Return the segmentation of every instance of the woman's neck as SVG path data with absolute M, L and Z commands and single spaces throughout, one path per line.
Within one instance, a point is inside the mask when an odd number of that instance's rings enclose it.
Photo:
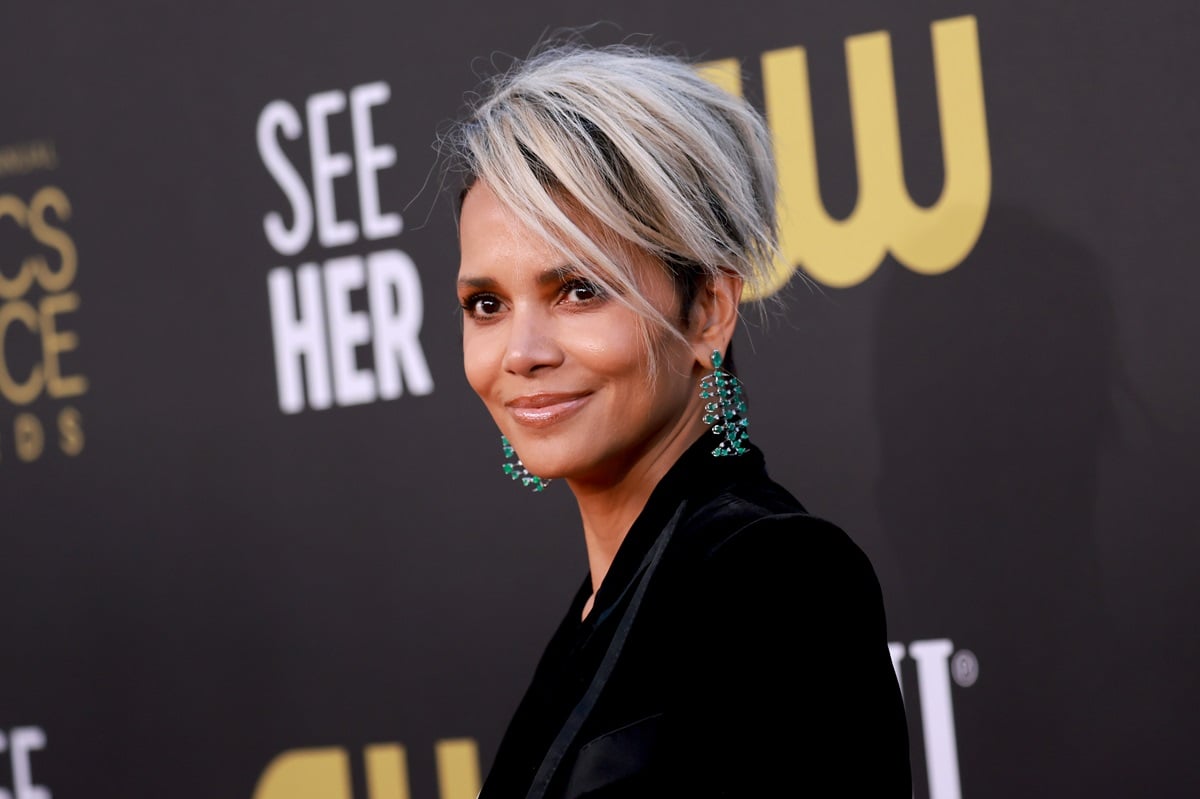
M 593 594 L 597 593 L 622 542 L 645 506 L 653 490 L 679 458 L 706 431 L 703 426 L 687 420 L 666 435 L 626 470 L 616 482 L 601 484 L 594 484 L 576 481 L 568 482 L 578 504 L 583 527 Z M 589 600 L 584 613 L 585 617 L 593 602 Z

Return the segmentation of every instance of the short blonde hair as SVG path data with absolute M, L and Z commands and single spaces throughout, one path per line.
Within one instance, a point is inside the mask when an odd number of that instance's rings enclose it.
M 668 318 L 641 296 L 629 260 L 619 255 L 631 245 L 657 257 L 682 291 L 685 317 L 701 281 L 724 270 L 741 276 L 751 296 L 764 296 L 778 250 L 775 165 L 766 122 L 753 106 L 703 78 L 686 58 L 642 46 L 623 44 L 593 47 L 574 41 L 548 45 L 487 82 L 449 138 L 451 165 L 464 173 L 466 193 L 475 181 L 483 181 L 516 217 L 570 259 L 583 275 L 622 300 L 653 325 L 680 335 L 678 320 Z M 572 219 L 571 210 L 580 210 L 600 224 L 587 230 Z

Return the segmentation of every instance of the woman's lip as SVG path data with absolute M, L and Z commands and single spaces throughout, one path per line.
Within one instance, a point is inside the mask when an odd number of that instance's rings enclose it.
M 574 393 L 572 394 L 546 394 L 528 395 L 516 398 L 506 403 L 506 407 L 514 420 L 523 425 L 531 427 L 544 427 L 561 421 L 574 413 L 583 406 L 590 395 L 586 393 Z

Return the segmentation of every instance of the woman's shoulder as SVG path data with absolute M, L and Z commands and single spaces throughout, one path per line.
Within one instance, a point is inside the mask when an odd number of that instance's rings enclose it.
M 717 545 L 724 538 L 752 528 L 754 536 L 796 536 L 826 538 L 844 536 L 840 528 L 828 519 L 812 514 L 796 496 L 770 477 L 759 459 L 722 485 L 706 487 L 704 493 L 694 492 L 688 499 L 689 509 L 684 518 L 684 525 Z
M 731 626 L 796 623 L 826 636 L 850 634 L 838 626 L 850 624 L 856 634 L 885 635 L 881 585 L 869 556 L 839 524 L 803 509 L 761 502 L 735 492 L 723 492 L 697 508 L 673 538 L 671 548 L 676 548 L 671 581 L 703 624 L 720 626 L 722 618 Z
M 745 454 L 735 457 L 713 457 L 708 441 L 700 440 L 692 447 L 674 468 L 658 502 L 664 515 L 666 506 L 684 500 L 685 509 L 669 546 L 670 560 L 686 569 L 705 563 L 719 569 L 772 572 L 784 567 L 819 567 L 836 573 L 857 572 L 871 579 L 874 571 L 854 539 L 835 522 L 813 512 L 791 491 L 770 475 L 764 452 L 752 443 Z
M 872 579 L 875 571 L 865 553 L 849 533 L 834 521 L 811 512 L 788 491 L 764 475 L 758 479 L 734 483 L 707 497 L 693 499 L 691 512 L 685 516 L 677 539 L 682 548 L 689 550 L 693 558 L 735 566 L 740 563 L 751 569 L 764 568 L 770 571 L 781 568 L 801 570 L 814 569 L 837 573 L 856 571 Z
M 862 550 L 845 530 L 832 520 L 813 514 L 802 508 L 783 508 L 766 506 L 736 495 L 719 496 L 698 510 L 689 520 L 689 538 L 706 549 L 712 557 L 727 556 L 734 553 L 759 553 L 763 555 L 804 553 L 856 559 L 863 556 Z

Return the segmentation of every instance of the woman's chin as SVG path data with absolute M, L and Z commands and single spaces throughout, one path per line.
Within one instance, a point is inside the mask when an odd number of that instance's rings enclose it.
M 530 473 L 545 479 L 567 479 L 572 472 L 571 465 L 567 463 L 563 463 L 560 459 L 535 456 L 532 460 L 522 457 L 522 462 Z
M 545 479 L 555 479 L 566 480 L 586 473 L 595 465 L 594 458 L 582 453 L 579 447 L 567 447 L 549 446 L 544 442 L 527 444 L 528 456 L 518 446 L 516 452 L 529 472 Z

